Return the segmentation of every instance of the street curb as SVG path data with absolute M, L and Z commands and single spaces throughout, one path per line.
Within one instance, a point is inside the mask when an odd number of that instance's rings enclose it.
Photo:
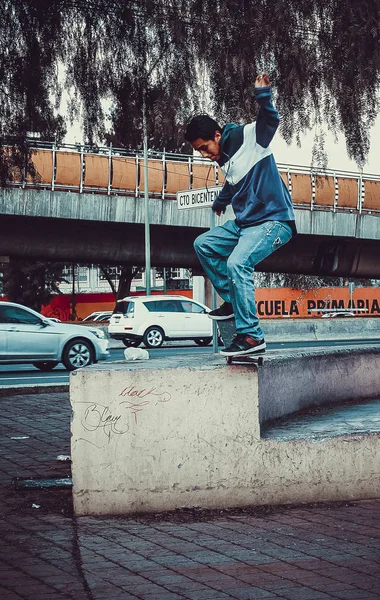
M 25 386 L 24 385 L 4 387 L 0 387 L 0 397 L 8 396 L 13 395 L 36 394 L 47 393 L 57 393 L 69 391 L 69 384 L 56 384 L 55 385 L 49 384 L 45 385 L 41 384 Z

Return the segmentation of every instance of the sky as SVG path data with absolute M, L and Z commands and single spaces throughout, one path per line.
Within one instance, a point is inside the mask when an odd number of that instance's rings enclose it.
M 301 137 L 301 148 L 295 143 L 288 146 L 283 138 L 277 134 L 271 144 L 272 150 L 277 163 L 281 163 L 302 166 L 311 166 L 313 139 L 313 135 L 309 133 Z M 326 150 L 328 157 L 328 169 L 350 171 L 357 173 L 359 169 L 356 163 L 348 157 L 345 140 L 343 135 L 339 136 L 337 142 L 332 135 L 326 130 Z M 380 115 L 379 115 L 371 131 L 371 144 L 367 162 L 363 169 L 363 173 L 380 175 Z

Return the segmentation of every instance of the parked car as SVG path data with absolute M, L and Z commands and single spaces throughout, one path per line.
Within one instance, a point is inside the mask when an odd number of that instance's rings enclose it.
M 21 364 L 28 363 L 43 371 L 50 371 L 61 361 L 69 371 L 95 363 L 100 360 L 104 360 L 109 356 L 108 347 L 108 342 L 103 331 L 79 325 L 57 322 L 43 316 L 34 310 L 18 304 L 9 302 L 0 302 L 0 364 Z
M 107 321 L 111 317 L 112 313 L 111 309 L 110 311 L 96 311 L 85 317 L 82 322 L 87 322 L 92 321 L 90 322 Z
M 99 316 L 100 317 L 96 319 L 97 324 L 98 323 L 107 323 L 109 322 L 112 315 L 112 311 L 108 312 L 110 313 L 105 313 Z
M 125 346 L 139 346 L 142 341 L 147 348 L 159 348 L 165 340 L 194 340 L 197 345 L 205 346 L 212 342 L 212 322 L 208 316 L 209 308 L 201 303 L 180 295 L 149 295 L 147 296 L 131 296 L 118 301 L 108 326 L 108 331 L 111 338 L 124 341 Z
M 348 311 L 341 311 L 339 312 L 330 312 L 322 314 L 322 318 L 338 318 L 353 317 L 357 316 L 354 312 Z

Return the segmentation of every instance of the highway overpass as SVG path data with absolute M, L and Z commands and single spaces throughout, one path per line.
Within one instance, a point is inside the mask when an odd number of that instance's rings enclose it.
M 83 147 L 40 147 L 33 150 L 32 157 L 38 176 L 33 178 L 15 170 L 10 186 L 0 192 L 0 255 L 82 263 L 86 262 L 143 265 L 145 260 L 144 221 L 144 164 L 141 155 L 108 149 L 99 149 L 95 152 Z M 380 176 L 352 173 L 342 171 L 318 173 L 307 168 L 279 165 L 281 175 L 292 193 L 299 235 L 283 248 L 261 263 L 260 270 L 266 271 L 380 278 L 380 262 L 378 258 L 380 247 Z M 182 266 L 197 269 L 198 265 L 193 249 L 193 239 L 210 226 L 210 208 L 178 210 L 175 193 L 180 190 L 223 184 L 221 171 L 210 163 L 190 156 L 154 153 L 148 160 L 149 219 L 151 226 L 151 253 L 153 266 Z M 231 210 L 220 221 L 233 217 Z

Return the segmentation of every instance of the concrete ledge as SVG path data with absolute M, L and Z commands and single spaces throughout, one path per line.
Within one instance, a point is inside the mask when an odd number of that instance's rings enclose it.
M 266 340 L 270 342 L 280 341 L 284 342 L 313 340 L 318 341 L 345 340 L 380 339 L 380 318 L 358 317 L 350 317 L 341 319 L 321 318 L 297 319 L 264 319 L 261 321 Z
M 285 401 L 298 408 L 302 404 L 331 400 L 333 396 L 346 399 L 346 393 L 372 397 L 380 391 L 380 375 L 375 368 L 380 351 L 358 351 L 349 352 L 277 355 L 269 353 L 262 367 L 239 365 L 227 366 L 219 355 L 203 355 L 194 359 L 154 359 L 139 363 L 112 363 L 97 365 L 71 373 L 73 490 L 75 514 L 119 514 L 172 510 L 179 507 L 219 508 L 236 506 L 358 499 L 377 497 L 380 487 L 378 461 L 380 435 L 341 437 L 321 441 L 303 440 L 282 442 L 260 439 L 260 421 L 281 411 Z
M 373 347 L 349 349 L 330 349 L 287 352 L 281 351 L 270 351 L 266 353 L 263 366 L 259 368 L 258 381 L 259 405 L 259 418 L 260 424 L 282 417 L 312 406 L 318 406 L 341 401 L 380 398 L 380 348 Z

